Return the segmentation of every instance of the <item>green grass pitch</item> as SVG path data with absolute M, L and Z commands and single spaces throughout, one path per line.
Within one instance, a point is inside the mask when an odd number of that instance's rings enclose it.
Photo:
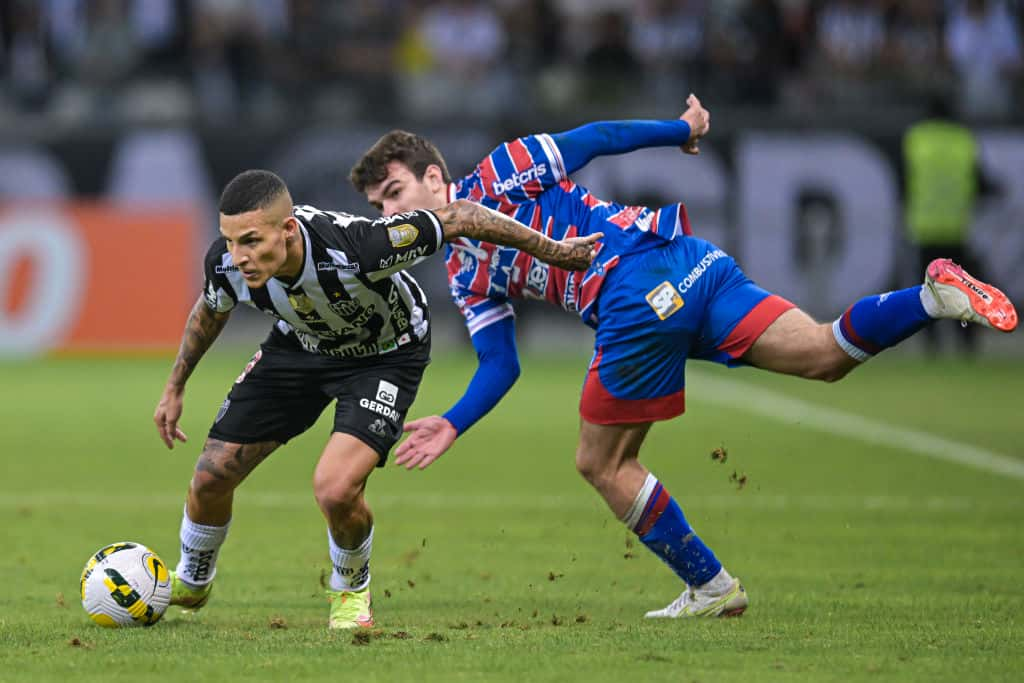
M 367 496 L 377 515 L 372 584 L 379 627 L 369 634 L 329 633 L 318 581 L 328 566 L 324 525 L 311 495 L 311 473 L 329 424 L 326 420 L 264 462 L 236 494 L 235 515 L 210 606 L 192 618 L 171 612 L 152 629 L 105 630 L 91 624 L 78 604 L 78 573 L 91 552 L 114 540 L 141 540 L 174 565 L 183 494 L 207 427 L 249 351 L 228 349 L 207 357 L 189 385 L 183 423 L 191 442 L 170 452 L 160 444 L 150 418 L 170 364 L 169 359 L 63 359 L 2 364 L 0 480 L 0 681 L 161 679 L 166 681 L 285 680 L 419 681 L 1016 681 L 1024 668 L 1024 481 L 1011 466 L 1024 464 L 1024 363 L 1017 361 L 927 361 L 883 356 L 834 386 L 691 362 L 686 416 L 653 429 L 642 458 L 680 502 L 695 528 L 748 589 L 752 605 L 742 619 L 644 622 L 643 611 L 667 605 L 679 592 L 679 582 L 618 523 L 574 470 L 578 391 L 587 359 L 526 357 L 521 381 L 502 405 L 424 473 L 388 467 L 371 477 Z M 441 411 L 461 391 L 474 366 L 467 356 L 438 358 L 429 370 L 412 416 Z M 1009 457 L 1012 471 L 993 469 L 990 455 Z M 961 445 L 943 450 L 927 440 L 929 434 Z M 719 446 L 729 453 L 724 464 L 709 456 Z M 972 465 L 949 461 L 963 452 Z

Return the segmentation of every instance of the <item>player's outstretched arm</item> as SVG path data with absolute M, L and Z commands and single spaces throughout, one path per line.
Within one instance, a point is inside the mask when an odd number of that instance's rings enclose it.
M 403 429 L 410 435 L 396 450 L 396 464 L 403 465 L 408 469 L 424 469 L 447 451 L 456 439 L 497 405 L 519 377 L 520 369 L 515 343 L 514 318 L 510 316 L 502 319 L 476 332 L 471 338 L 478 357 L 478 367 L 462 398 L 442 416 L 435 415 L 408 422 Z
M 186 443 L 187 437 L 177 425 L 183 411 L 183 399 L 185 384 L 199 361 L 218 336 L 229 318 L 231 312 L 217 312 L 210 308 L 204 297 L 200 295 L 188 318 L 180 347 L 169 378 L 159 401 L 154 416 L 154 420 L 161 438 L 169 449 L 173 448 L 175 438 Z
M 443 239 L 450 242 L 461 236 L 516 248 L 552 265 L 568 270 L 580 271 L 588 269 L 596 254 L 595 243 L 603 237 L 603 233 L 595 233 L 587 236 L 556 241 L 537 231 L 530 229 L 511 218 L 491 209 L 467 200 L 457 200 L 434 212 L 442 224 Z
M 685 153 L 698 154 L 697 142 L 709 132 L 710 116 L 697 97 L 691 94 L 687 99 L 687 110 L 676 120 L 626 120 L 593 122 L 568 131 L 551 135 L 551 139 L 556 147 L 566 174 L 572 174 L 598 156 L 625 154 L 643 148 L 673 146 L 681 148 Z

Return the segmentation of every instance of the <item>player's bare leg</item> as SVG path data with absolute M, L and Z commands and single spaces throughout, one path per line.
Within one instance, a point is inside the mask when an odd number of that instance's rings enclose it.
M 936 319 L 947 318 L 980 325 L 1004 332 L 1012 332 L 1018 324 L 1018 315 L 1012 303 L 998 288 L 974 278 L 949 259 L 935 259 L 927 268 L 924 285 L 865 297 L 852 305 L 836 320 L 828 324 L 817 323 L 802 311 L 794 308 L 779 316 L 754 343 L 742 359 L 756 367 L 807 378 L 834 381 L 840 379 L 855 367 L 885 349 L 895 345 L 919 331 Z
M 621 519 L 625 516 L 641 488 L 649 472 L 638 460 L 639 450 L 650 428 L 650 423 L 615 425 L 596 425 L 581 419 L 580 440 L 576 455 L 576 467 L 578 472 L 597 490 L 616 516 Z
M 331 604 L 329 626 L 333 629 L 355 628 L 359 627 L 368 628 L 374 625 L 369 587 L 370 579 L 369 563 L 373 536 L 373 516 L 364 496 L 366 482 L 379 460 L 377 452 L 361 440 L 349 434 L 333 433 L 314 471 L 313 484 L 315 498 L 328 523 L 328 537 L 333 568 L 327 595 Z
M 181 554 L 178 565 L 172 573 L 172 592 L 171 603 L 190 610 L 200 609 L 208 601 L 216 571 L 216 559 L 228 532 L 234 491 L 255 468 L 281 444 L 274 442 L 239 444 L 208 438 L 197 462 L 190 485 L 180 532 Z
M 742 357 L 744 361 L 755 367 L 805 378 L 831 382 L 839 380 L 860 364 L 841 348 L 834 336 L 831 323 L 818 323 L 802 310 L 794 308 L 783 313 L 767 328 Z
M 663 486 L 638 460 L 639 450 L 650 428 L 651 423 L 601 425 L 582 420 L 576 462 L 577 470 L 600 493 L 615 515 L 640 538 L 642 542 L 674 571 L 686 584 L 681 595 L 666 608 L 646 613 L 647 617 L 731 616 L 741 614 L 748 605 L 747 595 L 739 581 L 731 576 L 688 524 L 677 503 Z

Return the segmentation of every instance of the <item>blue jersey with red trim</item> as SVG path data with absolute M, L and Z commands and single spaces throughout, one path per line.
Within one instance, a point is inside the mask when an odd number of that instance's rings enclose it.
M 508 299 L 523 298 L 545 300 L 578 313 L 589 326 L 597 327 L 595 305 L 607 272 L 617 264 L 622 256 L 659 246 L 681 234 L 692 235 L 684 204 L 678 203 L 655 209 L 603 201 L 569 179 L 560 149 L 550 135 L 540 134 L 515 139 L 498 147 L 469 174 L 449 187 L 449 200 L 465 199 L 486 205 L 555 240 L 604 232 L 593 265 L 586 272 L 571 272 L 546 264 L 519 250 L 463 237 L 447 245 L 446 258 L 452 296 L 464 315 L 471 334 L 514 313 Z

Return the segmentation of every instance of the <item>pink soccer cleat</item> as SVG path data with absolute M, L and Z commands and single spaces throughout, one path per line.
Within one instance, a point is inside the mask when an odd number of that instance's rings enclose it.
M 961 267 L 949 259 L 935 259 L 926 268 L 925 286 L 933 296 L 938 308 L 938 317 L 954 319 L 975 323 L 1004 332 L 1011 332 L 1017 327 L 1018 315 L 1012 303 L 1006 295 L 996 287 L 973 278 Z

